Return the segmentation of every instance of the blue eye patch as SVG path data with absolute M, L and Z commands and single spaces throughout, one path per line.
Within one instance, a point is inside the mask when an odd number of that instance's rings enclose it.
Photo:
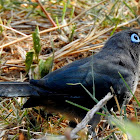
M 136 33 L 132 33 L 134 34 L 131 34 L 131 42 L 136 43 L 140 43 L 140 39 L 138 35 Z

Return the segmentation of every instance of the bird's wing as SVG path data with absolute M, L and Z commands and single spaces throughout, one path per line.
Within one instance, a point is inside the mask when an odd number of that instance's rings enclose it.
M 91 69 L 90 68 L 90 57 L 83 59 L 76 61 L 68 65 L 49 74 L 43 78 L 39 80 L 32 80 L 30 81 L 31 85 L 33 85 L 35 89 L 39 91 L 39 92 L 43 94 L 43 92 L 46 93 L 57 93 L 57 94 L 66 92 L 65 91 L 69 92 L 69 91 L 73 90 L 73 91 L 78 89 L 80 87 L 81 89 L 81 86 L 79 85 L 70 85 L 72 84 L 76 84 L 80 83 L 87 87 L 89 83 L 86 83 L 86 77 Z
M 92 61 L 92 57 L 88 57 L 88 58 L 73 62 L 73 63 L 66 66 L 49 74 L 43 78 L 39 80 L 31 80 L 31 84 L 43 95 L 43 92 L 46 96 L 48 92 L 50 95 L 59 94 L 61 93 L 62 95 L 64 94 L 76 95 L 80 94 L 81 96 L 84 91 L 81 85 L 71 85 L 80 83 L 81 84 L 91 92 L 93 91 L 93 79 L 96 89 L 97 93 L 99 89 L 103 89 L 105 93 L 109 90 L 108 89 L 110 90 L 110 86 L 116 82 L 116 80 L 120 80 L 121 79 L 118 73 L 119 69 L 120 69 L 119 66 L 113 66 L 116 64 L 108 64 L 108 61 L 99 60 L 97 60 L 95 56 Z M 121 73 L 125 73 L 128 71 L 122 71 L 121 69 Z M 93 72 L 92 70 L 93 68 Z

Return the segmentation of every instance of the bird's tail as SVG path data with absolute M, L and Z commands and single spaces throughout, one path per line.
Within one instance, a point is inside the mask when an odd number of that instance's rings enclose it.
M 39 95 L 35 89 L 31 87 L 30 83 L 26 82 L 0 82 L 0 97 L 26 97 L 39 96 Z

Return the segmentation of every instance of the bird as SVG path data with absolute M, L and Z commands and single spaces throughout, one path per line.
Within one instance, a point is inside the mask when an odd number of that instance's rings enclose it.
M 106 42 L 102 49 L 97 53 L 86 58 L 81 59 L 73 62 L 67 65 L 48 74 L 39 80 L 31 79 L 30 82 L 0 82 L 0 97 L 30 97 L 27 101 L 23 106 L 23 108 L 28 108 L 38 106 L 46 106 L 47 109 L 53 112 L 57 112 L 64 113 L 68 116 L 70 115 L 72 120 L 74 117 L 82 119 L 86 115 L 87 111 L 67 103 L 66 100 L 68 100 L 72 102 L 87 108 L 90 109 L 97 103 L 88 95 L 87 91 L 89 91 L 92 95 L 95 90 L 95 97 L 98 101 L 102 99 L 106 94 L 112 91 L 111 88 L 112 86 L 114 93 L 117 97 L 120 107 L 126 105 L 131 99 L 133 95 L 132 95 L 122 79 L 119 74 L 120 73 L 126 82 L 133 93 L 135 92 L 138 83 L 140 59 L 140 29 L 128 29 L 116 33 L 109 38 Z M 107 102 L 106 106 L 108 110 L 113 109 L 117 112 L 117 106 L 113 97 L 112 99 Z M 96 116 L 96 120 L 100 120 L 100 116 Z M 93 121 L 95 118 L 93 116 Z

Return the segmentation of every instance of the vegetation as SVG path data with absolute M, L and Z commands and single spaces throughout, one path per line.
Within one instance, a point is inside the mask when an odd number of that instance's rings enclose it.
M 94 1 L 90 0 L 46 0 L 42 1 L 34 0 L 0 0 L 0 44 L 1 70 L 0 81 L 27 81 L 31 78 L 39 79 L 51 71 L 55 70 L 75 60 L 83 58 L 98 52 L 103 45 L 107 38 L 117 32 L 124 29 L 128 29 L 133 27 L 138 28 L 140 23 L 140 0 L 103 0 L 105 1 L 97 0 Z M 67 128 L 69 120 L 61 114 L 53 114 L 45 119 L 41 115 L 45 108 L 39 107 L 21 110 L 21 108 L 26 99 L 24 98 L 0 98 L 0 138 L 5 139 L 27 139 L 44 137 L 45 133 L 50 138 L 50 134 L 59 135 L 63 135 Z M 107 123 L 104 117 L 96 128 L 97 135 L 102 139 L 127 139 L 126 133 L 132 136 L 134 140 L 139 140 L 139 117 L 138 106 L 140 98 L 138 94 L 140 85 L 136 92 L 137 101 L 132 100 L 130 105 L 124 108 L 122 113 L 114 113 L 113 118 L 112 115 L 109 123 Z M 82 132 L 78 135 L 82 136 L 78 139 L 87 139 L 87 134 Z M 56 138 L 61 139 L 58 136 Z

